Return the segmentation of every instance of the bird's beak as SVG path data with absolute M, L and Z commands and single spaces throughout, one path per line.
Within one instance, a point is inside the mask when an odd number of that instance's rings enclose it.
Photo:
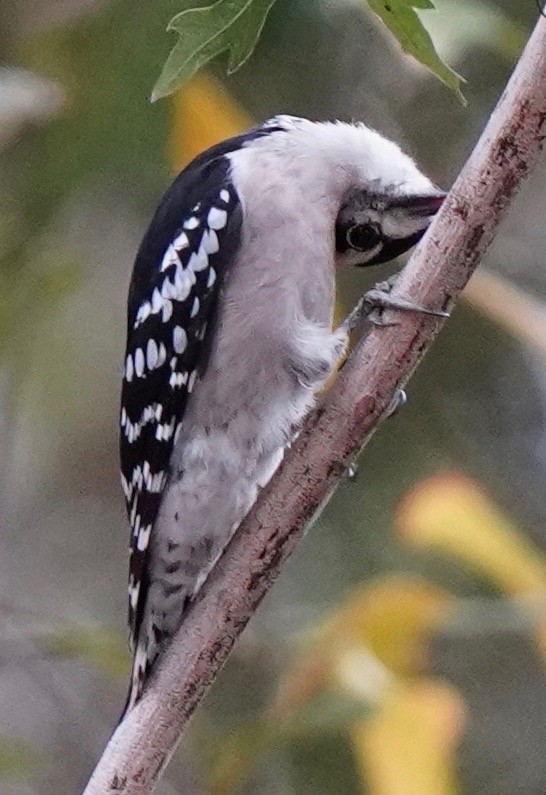
M 380 251 L 370 264 L 380 264 L 394 259 L 407 251 L 420 241 L 435 215 L 441 207 L 447 194 L 439 191 L 433 195 L 405 197 L 395 200 L 389 208 L 383 224 L 383 245 Z
M 393 202 L 392 207 L 394 209 L 398 207 L 407 211 L 408 213 L 417 217 L 423 217 L 432 216 L 438 212 L 442 205 L 445 199 L 447 194 L 440 191 L 432 195 L 408 197 L 402 199 L 398 202 Z

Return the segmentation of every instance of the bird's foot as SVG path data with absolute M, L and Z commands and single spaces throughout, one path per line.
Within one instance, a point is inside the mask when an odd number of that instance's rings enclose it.
M 342 327 L 349 333 L 364 321 L 370 322 L 377 326 L 395 325 L 396 321 L 385 321 L 382 317 L 383 310 L 388 309 L 415 312 L 448 319 L 449 313 L 443 310 L 437 310 L 426 308 L 407 300 L 391 295 L 392 289 L 398 278 L 399 274 L 395 274 L 387 280 L 377 284 L 363 295 L 355 307 L 343 322 Z
M 407 395 L 405 391 L 399 388 L 394 395 L 386 415 L 388 417 L 394 416 L 398 411 L 406 405 L 407 401 Z

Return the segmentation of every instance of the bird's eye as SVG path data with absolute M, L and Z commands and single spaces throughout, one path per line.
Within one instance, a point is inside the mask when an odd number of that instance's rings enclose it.
M 346 238 L 348 245 L 353 249 L 360 251 L 368 251 L 376 247 L 382 241 L 381 231 L 378 224 L 367 224 L 363 225 L 355 225 L 347 229 Z

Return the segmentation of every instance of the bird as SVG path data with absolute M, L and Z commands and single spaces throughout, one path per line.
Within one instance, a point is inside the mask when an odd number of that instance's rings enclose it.
M 418 242 L 446 196 L 395 143 L 362 123 L 315 121 L 282 114 L 206 150 L 180 173 L 161 199 L 137 253 L 128 294 L 127 331 L 120 414 L 121 477 L 130 525 L 129 624 L 133 663 L 125 715 L 141 697 L 158 660 L 183 621 L 189 606 L 260 492 L 273 475 L 317 395 L 346 353 L 351 324 L 332 328 L 336 271 L 348 265 L 365 266 L 392 260 Z M 443 310 L 429 310 L 392 299 L 385 293 L 380 305 L 444 315 Z

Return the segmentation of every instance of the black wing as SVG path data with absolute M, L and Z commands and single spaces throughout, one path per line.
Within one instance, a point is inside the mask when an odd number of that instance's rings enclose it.
M 128 333 L 122 393 L 120 442 L 122 481 L 131 528 L 131 553 L 129 583 L 129 623 L 132 643 L 137 638 L 148 586 L 146 567 L 147 548 L 168 476 L 170 458 L 189 394 L 195 386 L 220 284 L 240 241 L 241 212 L 238 196 L 229 178 L 229 161 L 224 155 L 239 144 L 233 140 L 210 151 L 195 161 L 178 177 L 162 199 L 137 255 L 130 287 L 128 306 Z

